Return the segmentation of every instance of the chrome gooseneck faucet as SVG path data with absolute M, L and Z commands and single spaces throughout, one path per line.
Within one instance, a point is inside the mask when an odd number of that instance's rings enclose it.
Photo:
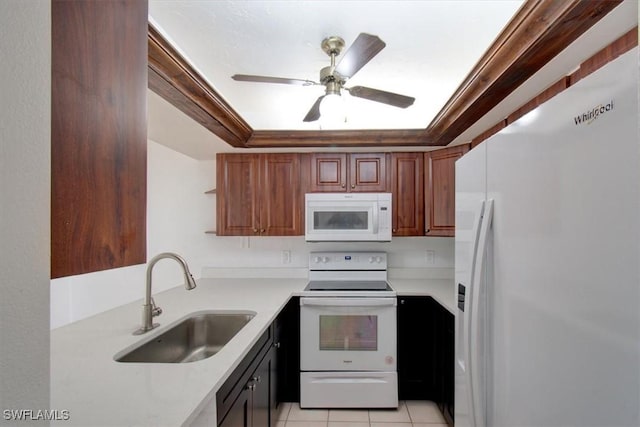
M 168 258 L 176 260 L 182 267 L 185 279 L 185 289 L 190 290 L 195 288 L 196 284 L 185 260 L 180 256 L 174 253 L 167 252 L 158 254 L 149 261 L 146 272 L 146 289 L 142 315 L 142 326 L 132 334 L 137 335 L 141 335 L 160 325 L 157 323 L 153 324 L 153 317 L 159 316 L 162 312 L 161 308 L 156 306 L 154 301 L 151 295 L 152 291 L 152 270 L 156 263 L 161 259 Z

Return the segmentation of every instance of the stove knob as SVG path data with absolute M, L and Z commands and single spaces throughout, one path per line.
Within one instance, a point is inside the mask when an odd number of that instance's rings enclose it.
M 317 256 L 313 258 L 313 262 L 315 263 L 319 263 L 321 260 L 321 258 Z
M 369 257 L 368 261 L 370 262 L 368 263 L 373 263 L 374 261 L 374 257 Z
M 376 256 L 376 261 L 377 263 L 381 263 L 382 261 L 382 257 L 378 256 L 377 258 Z
M 328 257 L 323 257 L 322 260 L 323 263 L 328 263 L 330 260 L 330 258 Z

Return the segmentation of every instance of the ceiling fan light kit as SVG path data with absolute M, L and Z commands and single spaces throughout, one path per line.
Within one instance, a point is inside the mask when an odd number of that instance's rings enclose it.
M 338 128 L 346 122 L 346 112 L 343 97 L 338 94 L 334 93 L 332 94 L 328 94 L 324 96 L 320 104 L 320 125 L 321 129 Z
M 325 38 L 321 43 L 321 48 L 331 59 L 331 65 L 320 69 L 320 83 L 307 80 L 275 77 L 236 74 L 231 77 L 237 81 L 268 83 L 293 84 L 306 86 L 315 85 L 325 85 L 325 94 L 317 99 L 302 121 L 306 122 L 312 122 L 317 120 L 322 116 L 324 124 L 325 116 L 331 115 L 330 123 L 346 122 L 346 114 L 344 110 L 344 103 L 341 96 L 341 89 L 345 89 L 353 96 L 401 108 L 406 108 L 413 104 L 415 98 L 381 90 L 360 86 L 348 88 L 343 85 L 387 45 L 379 37 L 361 32 L 356 39 L 341 58 L 337 66 L 335 60 L 345 47 L 345 42 L 341 37 L 333 36 Z

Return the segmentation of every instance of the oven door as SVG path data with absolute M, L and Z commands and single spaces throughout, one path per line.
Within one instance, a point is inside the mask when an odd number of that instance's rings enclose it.
M 301 355 L 301 371 L 396 371 L 396 298 L 356 297 L 302 297 L 300 301 Z

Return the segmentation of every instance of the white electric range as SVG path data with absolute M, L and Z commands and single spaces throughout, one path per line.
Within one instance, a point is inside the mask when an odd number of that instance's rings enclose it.
M 383 252 L 312 252 L 309 258 L 309 282 L 300 299 L 301 355 L 301 408 L 389 408 L 398 406 L 396 347 L 396 294 L 387 281 L 387 254 Z

